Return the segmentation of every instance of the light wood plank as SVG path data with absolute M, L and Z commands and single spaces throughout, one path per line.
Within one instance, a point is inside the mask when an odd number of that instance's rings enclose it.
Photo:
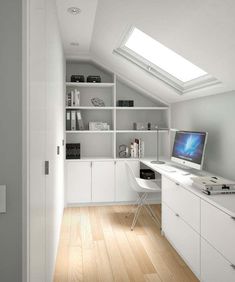
M 198 282 L 198 280 L 175 250 L 161 234 L 160 229 L 144 210 L 141 213 L 137 225 L 134 231 L 130 231 L 130 227 L 133 215 L 127 218 L 125 216 L 130 210 L 132 206 L 102 206 L 100 207 L 91 207 L 69 208 L 65 209 L 62 223 L 60 240 L 54 278 L 54 282 L 73 282 L 77 281 L 104 282 L 120 281 L 125 282 L 139 281 L 152 282 Z M 153 205 L 152 207 L 159 218 L 161 215 L 161 210 L 160 205 Z
M 158 275 L 157 273 L 152 273 L 154 274 L 148 274 L 144 275 L 145 281 L 148 282 L 161 282 L 161 280 Z

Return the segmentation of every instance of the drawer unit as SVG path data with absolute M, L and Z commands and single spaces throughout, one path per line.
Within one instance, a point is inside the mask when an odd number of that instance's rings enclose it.
M 183 188 L 180 184 L 169 179 L 163 176 L 162 181 L 162 201 L 166 204 L 174 211 L 180 215 L 183 219 L 199 233 L 200 231 L 200 198 Z
M 201 236 L 203 237 L 229 261 L 235 265 L 235 219 L 230 216 L 212 205 L 203 200 L 201 202 Z
M 234 266 L 228 261 L 217 251 L 209 244 L 202 238 L 201 241 L 201 281 L 206 282 L 234 282 L 235 280 L 235 266 Z
M 191 227 L 182 220 L 179 215 L 171 210 L 167 205 L 163 203 L 162 206 L 162 228 L 165 235 L 179 253 L 185 260 L 193 271 L 199 278 L 200 275 L 200 237 L 198 233 L 194 231 Z

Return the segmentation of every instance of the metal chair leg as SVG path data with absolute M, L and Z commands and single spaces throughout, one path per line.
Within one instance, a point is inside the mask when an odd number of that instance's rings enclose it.
M 140 211 L 142 207 L 142 203 L 141 205 L 140 203 L 135 213 L 135 215 L 132 223 L 131 230 L 132 232 L 136 224 Z
M 131 211 L 127 213 L 126 217 L 125 215 L 126 218 L 130 216 L 134 211 L 135 209 L 136 211 L 136 204 L 138 208 L 139 203 L 141 199 L 141 197 L 139 197 L 132 206 Z
M 153 219 L 155 222 L 156 223 L 160 226 L 161 226 L 159 219 L 157 217 L 151 207 L 146 201 L 145 204 L 146 210 L 148 210 L 150 215 Z
M 140 196 L 139 203 L 137 208 L 135 214 L 131 227 L 131 230 L 132 232 L 136 224 L 140 211 L 141 210 L 143 205 L 143 201 L 146 197 L 146 193 L 142 193 L 144 194 Z

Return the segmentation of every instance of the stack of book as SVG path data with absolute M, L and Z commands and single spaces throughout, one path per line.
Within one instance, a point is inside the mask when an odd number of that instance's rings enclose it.
M 66 113 L 66 130 L 69 131 L 84 130 L 84 126 L 80 110 L 67 110 Z
M 219 177 L 215 176 L 205 176 L 203 177 L 194 177 L 190 178 L 193 180 L 193 186 L 195 186 L 201 189 L 203 193 L 208 194 L 206 195 L 226 194 L 235 194 L 235 182 Z
M 135 138 L 134 142 L 131 143 L 130 148 L 130 157 L 133 158 L 143 158 L 144 156 L 144 141 L 141 139 L 139 139 Z
M 74 90 L 73 90 L 70 92 L 66 94 L 66 106 L 69 107 L 75 107 L 80 106 L 80 92 L 76 89 Z

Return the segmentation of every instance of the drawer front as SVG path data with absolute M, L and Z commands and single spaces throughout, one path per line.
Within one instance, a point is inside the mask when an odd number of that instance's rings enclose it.
M 169 179 L 165 177 L 163 177 L 162 182 L 162 201 L 168 205 L 171 209 L 177 213 L 191 226 L 199 233 L 200 231 L 200 198 L 196 196 L 179 185 L 179 183 L 176 183 Z
M 201 241 L 201 280 L 204 282 L 234 282 L 235 280 L 235 270 L 227 260 L 217 251 L 202 238 Z
M 167 206 L 163 202 L 162 207 L 162 225 L 163 231 L 168 240 L 169 240 L 178 252 L 184 259 L 189 266 L 195 274 L 199 277 L 200 273 L 200 236 L 188 225 Z
M 213 246 L 221 253 L 222 253 L 224 257 L 232 263 L 235 264 L 235 220 L 233 219 L 227 214 L 223 212 L 217 208 L 203 200 L 201 202 L 201 236 L 203 237 Z

